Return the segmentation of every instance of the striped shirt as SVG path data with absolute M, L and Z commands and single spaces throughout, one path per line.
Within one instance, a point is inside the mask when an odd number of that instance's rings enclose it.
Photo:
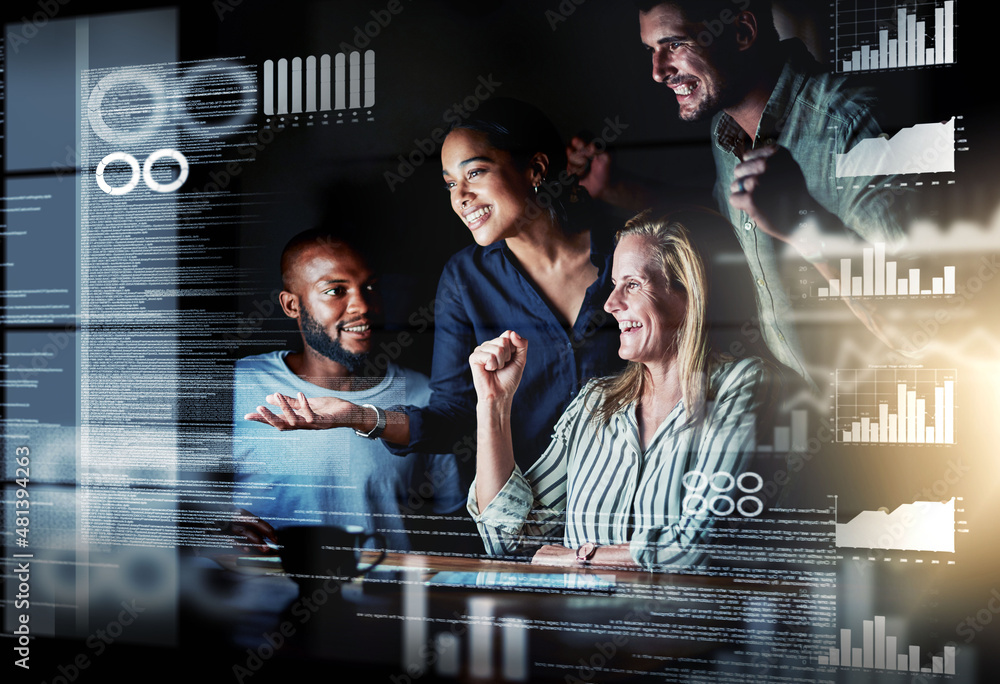
M 539 460 L 524 475 L 517 466 L 497 496 L 480 512 L 475 497 L 475 481 L 470 489 L 468 509 L 476 521 L 489 556 L 524 554 L 543 544 L 560 544 L 573 549 L 588 541 L 604 545 L 629 543 L 631 559 L 645 568 L 681 567 L 705 562 L 705 538 L 711 524 L 711 512 L 699 493 L 707 495 L 706 486 L 727 486 L 747 470 L 756 449 L 756 432 L 771 424 L 781 385 L 776 371 L 756 357 L 719 363 L 711 369 L 704 420 L 692 425 L 687 421 L 681 400 L 658 428 L 644 452 L 640 446 L 635 402 L 616 412 L 607 426 L 591 418 L 603 395 L 594 380 L 586 385 L 556 423 L 551 444 Z

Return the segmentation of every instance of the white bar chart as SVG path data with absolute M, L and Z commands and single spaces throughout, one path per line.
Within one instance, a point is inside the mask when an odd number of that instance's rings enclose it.
M 947 65 L 957 63 L 955 40 L 957 31 L 956 0 L 928 0 L 904 3 L 870 0 L 866 2 L 837 2 L 837 21 L 836 52 L 839 70 L 843 73 Z
M 903 272 L 896 261 L 887 261 L 885 243 L 875 243 L 872 247 L 863 249 L 861 275 L 857 275 L 856 266 L 851 258 L 840 259 L 840 278 L 830 279 L 828 287 L 817 288 L 816 292 L 817 298 L 828 298 L 849 297 L 855 298 L 875 296 L 882 297 L 906 297 L 936 295 L 956 295 L 956 266 L 944 266 L 941 272 L 932 276 L 928 287 L 919 268 L 905 269 L 906 277 L 899 277 Z
M 836 374 L 836 410 L 837 442 L 856 444 L 927 444 L 956 445 L 956 391 L 957 371 L 953 369 L 837 369 Z
M 266 60 L 263 64 L 263 111 L 266 116 L 278 116 L 369 108 L 375 106 L 375 52 L 369 49 L 363 55 L 359 52 L 329 54 L 288 59 Z
M 759 444 L 756 450 L 763 453 L 803 453 L 807 451 L 808 433 L 808 410 L 792 410 L 790 414 L 790 426 L 774 426 L 773 431 L 773 441 L 771 445 Z
M 863 620 L 861 646 L 857 647 L 853 646 L 854 636 L 851 629 L 840 629 L 840 648 L 830 648 L 828 655 L 817 656 L 817 664 L 827 666 L 837 666 L 845 668 L 862 668 L 951 675 L 956 674 L 956 646 L 944 646 L 942 656 L 931 656 L 931 667 L 921 667 L 921 650 L 919 645 L 907 645 L 904 652 L 900 653 L 897 637 L 886 635 L 886 617 L 876 615 L 873 620 Z

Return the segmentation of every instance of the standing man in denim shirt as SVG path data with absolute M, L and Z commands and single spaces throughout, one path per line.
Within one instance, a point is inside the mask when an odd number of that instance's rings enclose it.
M 884 188 L 887 178 L 873 188 L 868 178 L 857 178 L 838 184 L 835 165 L 837 153 L 845 153 L 859 142 L 882 133 L 872 114 L 873 98 L 841 77 L 825 72 L 798 40 L 779 41 L 769 0 L 673 0 L 669 2 L 638 2 L 641 39 L 651 54 L 654 80 L 674 90 L 681 120 L 694 121 L 712 116 L 713 149 L 717 175 L 714 194 L 721 210 L 732 222 L 754 278 L 761 329 L 768 347 L 780 361 L 809 380 L 798 339 L 790 318 L 791 302 L 779 274 L 779 250 L 794 249 L 828 279 L 840 275 L 834 260 L 848 250 L 860 254 L 860 242 L 884 242 L 891 251 L 903 238 L 894 195 Z M 892 344 L 870 313 L 858 301 L 846 300 L 864 324 L 888 344 Z

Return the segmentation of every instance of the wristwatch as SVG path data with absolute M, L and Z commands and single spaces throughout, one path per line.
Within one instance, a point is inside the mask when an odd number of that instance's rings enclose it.
M 386 426 L 386 414 L 384 410 L 371 404 L 364 404 L 361 408 L 368 408 L 376 411 L 376 423 L 370 432 L 365 432 L 361 430 L 355 429 L 355 433 L 359 436 L 374 440 L 380 438 L 384 431 Z
M 586 542 L 576 550 L 576 557 L 578 561 L 585 562 L 589 562 L 594 555 L 598 547 L 598 544 L 591 542 Z

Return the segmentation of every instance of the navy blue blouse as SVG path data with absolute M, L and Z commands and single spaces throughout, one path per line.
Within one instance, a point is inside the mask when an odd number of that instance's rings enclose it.
M 525 275 L 504 241 L 484 247 L 474 245 L 457 252 L 447 263 L 440 278 L 435 304 L 435 331 L 431 378 L 432 396 L 427 407 L 398 407 L 409 415 L 411 442 L 404 447 L 386 444 L 394 453 L 455 453 L 467 472 L 475 469 L 476 399 L 468 357 L 477 345 L 512 329 L 529 341 L 527 364 L 512 405 L 512 435 L 514 459 L 526 471 L 543 453 L 551 440 L 554 424 L 584 383 L 590 378 L 614 374 L 625 365 L 618 355 L 619 333 L 616 320 L 602 309 L 611 291 L 612 236 L 591 230 L 591 260 L 599 269 L 598 278 L 588 287 L 580 312 L 572 327 L 561 321 Z

